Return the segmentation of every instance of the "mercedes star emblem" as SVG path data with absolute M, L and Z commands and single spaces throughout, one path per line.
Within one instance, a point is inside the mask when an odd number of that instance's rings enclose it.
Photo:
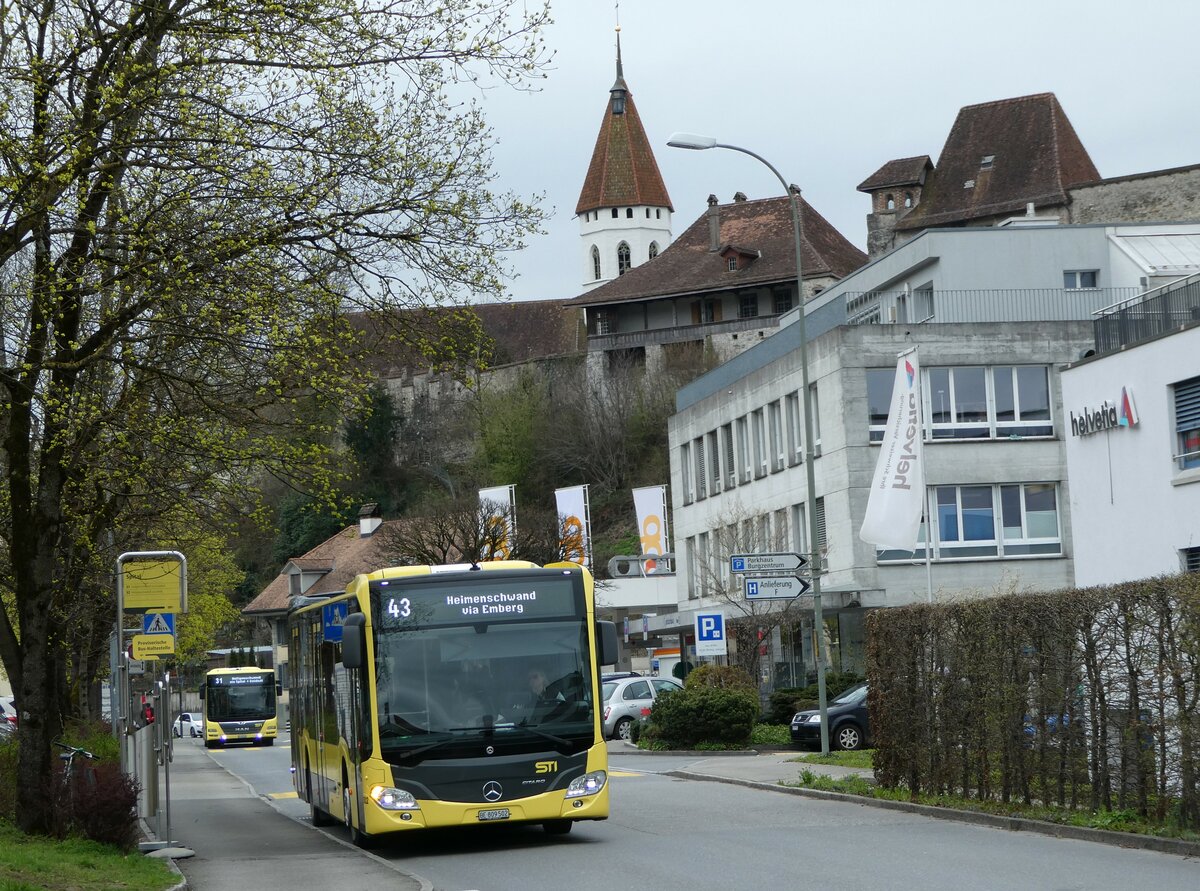
M 503 794 L 502 786 L 497 781 L 489 781 L 483 787 L 483 794 L 486 801 L 493 802 L 500 800 Z

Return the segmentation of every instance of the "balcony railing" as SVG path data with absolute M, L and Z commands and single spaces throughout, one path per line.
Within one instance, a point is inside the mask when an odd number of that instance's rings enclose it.
M 588 346 L 590 350 L 618 350 L 653 344 L 663 344 L 702 340 L 707 336 L 737 333 L 752 330 L 778 328 L 779 316 L 774 314 L 709 323 L 635 330 L 601 335 L 589 333 Z
M 1171 283 L 1103 308 L 1094 313 L 1093 325 L 1096 352 L 1105 353 L 1148 340 L 1186 324 L 1200 321 L 1200 273 Z
M 1044 288 L 1040 289 L 981 289 L 845 292 L 847 324 L 904 324 L 1090 320 L 1097 311 L 1116 302 L 1133 298 L 1139 293 L 1137 288 L 1101 288 L 1079 289 Z

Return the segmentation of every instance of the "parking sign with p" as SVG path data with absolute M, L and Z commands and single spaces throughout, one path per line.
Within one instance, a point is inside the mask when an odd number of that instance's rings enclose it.
M 695 617 L 695 626 L 696 656 L 725 656 L 727 652 L 725 628 L 725 617 L 723 612 L 698 612 Z

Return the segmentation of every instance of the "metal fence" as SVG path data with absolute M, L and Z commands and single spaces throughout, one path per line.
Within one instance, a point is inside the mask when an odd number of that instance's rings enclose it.
M 1127 301 L 1138 296 L 1138 288 L 1036 288 L 1032 289 L 965 289 L 852 292 L 845 292 L 847 324 L 891 324 L 962 323 L 1089 320 L 1099 311 L 1120 301 Z
M 1168 284 L 1134 297 L 1106 307 L 1096 312 L 1093 321 L 1095 343 L 1097 352 L 1104 353 L 1150 339 L 1180 327 L 1200 320 L 1200 273 Z

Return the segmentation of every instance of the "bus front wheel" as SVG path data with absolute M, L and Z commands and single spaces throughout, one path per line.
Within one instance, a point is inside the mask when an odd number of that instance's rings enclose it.
M 543 829 L 547 835 L 565 835 L 571 832 L 574 824 L 571 820 L 556 820 L 543 823 Z
M 346 772 L 343 776 L 343 806 L 345 825 L 349 833 L 352 843 L 358 847 L 366 849 L 371 847 L 374 841 L 373 837 L 355 827 L 353 823 L 352 808 L 353 800 Z

